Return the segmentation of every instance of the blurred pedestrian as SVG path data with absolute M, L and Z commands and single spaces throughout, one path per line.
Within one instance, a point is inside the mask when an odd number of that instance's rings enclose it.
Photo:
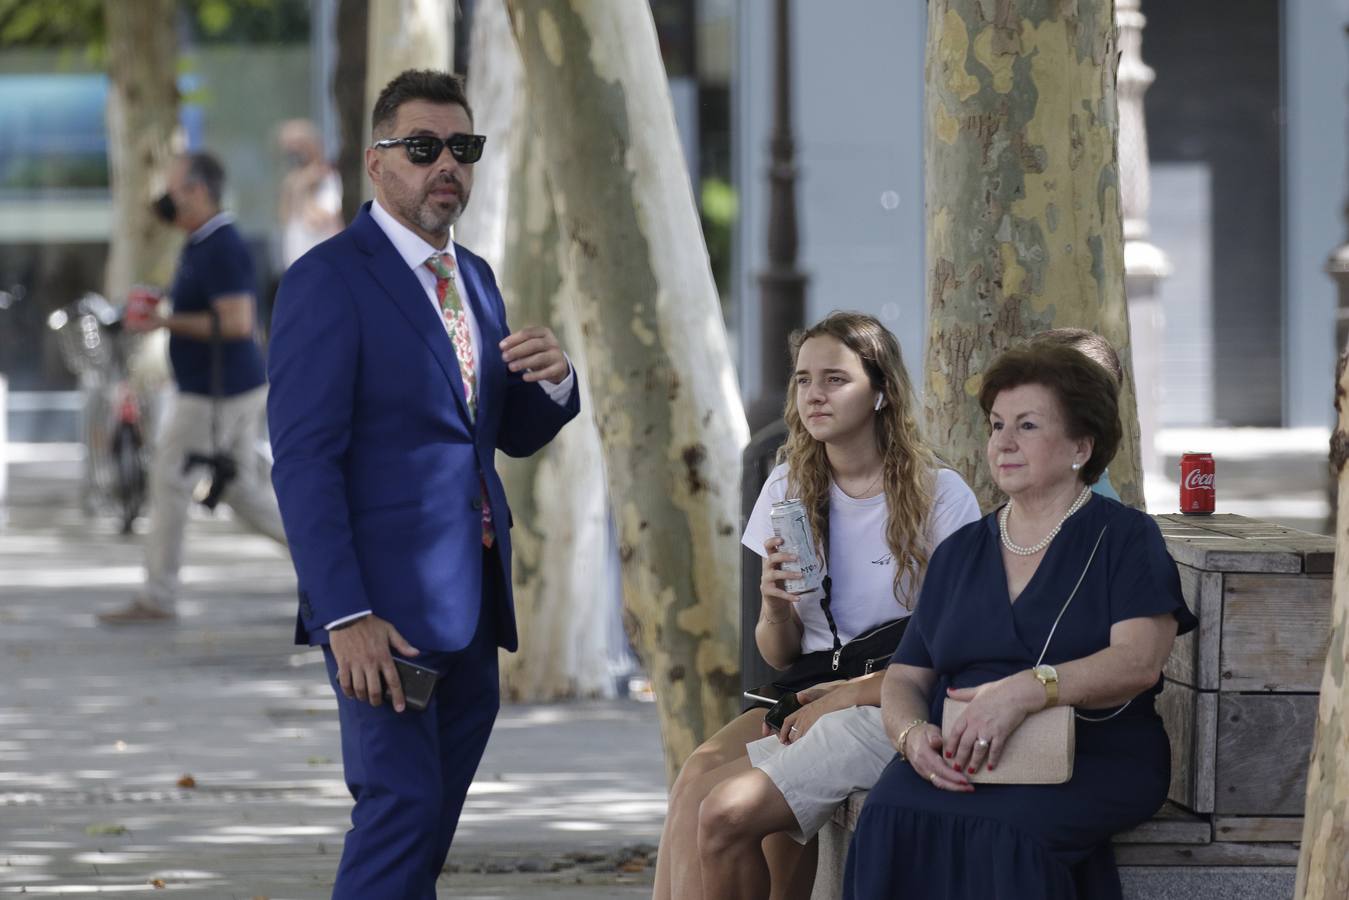
M 278 142 L 286 160 L 287 170 L 282 179 L 279 198 L 278 216 L 281 233 L 283 266 L 288 269 L 300 256 L 316 245 L 341 231 L 342 186 L 338 172 L 326 159 L 319 134 L 313 123 L 306 119 L 291 119 L 282 123 L 278 130 Z
M 1123 372 L 1119 356 L 1111 344 L 1098 333 L 1080 327 L 1059 327 L 1035 334 L 1030 341 L 1034 343 L 1067 346 L 1078 351 L 1103 368 L 1113 381 L 1118 389 L 1122 389 Z M 1118 502 L 1120 498 L 1110 479 L 1108 470 L 1104 470 L 1099 478 L 1092 486 L 1093 492 Z
M 196 152 L 175 158 L 170 168 L 166 192 L 155 204 L 161 219 L 188 233 L 171 290 L 172 314 L 147 309 L 125 319 L 128 331 L 142 333 L 164 328 L 169 332 L 169 354 L 177 390 L 170 414 L 156 442 L 151 474 L 150 532 L 146 544 L 146 581 L 128 605 L 99 614 L 99 621 L 109 625 L 155 622 L 173 619 L 188 515 L 193 491 L 204 469 L 186 466 L 189 456 L 232 458 L 238 469 L 222 495 L 239 520 L 254 530 L 285 544 L 285 538 L 274 494 L 259 469 L 256 449 L 266 397 L 266 374 L 256 335 L 256 287 L 251 255 L 230 214 L 220 208 L 225 176 L 221 163 L 210 153 Z M 212 385 L 213 332 L 218 329 L 219 385 Z
M 346 782 L 356 803 L 333 890 L 336 898 L 432 898 L 465 798 L 499 708 L 497 647 L 518 648 L 510 586 L 510 510 L 494 463 L 496 450 L 522 457 L 542 448 L 580 409 L 574 375 L 551 330 L 541 326 L 510 333 L 493 272 L 483 260 L 450 240 L 450 228 L 466 206 L 485 139 L 476 134 L 460 79 L 437 71 L 407 71 L 390 81 L 376 101 L 365 165 L 376 195 L 339 236 L 304 255 L 284 276 L 277 298 L 270 353 L 269 423 L 275 451 L 273 474 L 299 580 L 298 644 L 322 645 L 338 704 Z M 433 671 L 434 692 L 420 712 L 409 707 L 391 650 Z

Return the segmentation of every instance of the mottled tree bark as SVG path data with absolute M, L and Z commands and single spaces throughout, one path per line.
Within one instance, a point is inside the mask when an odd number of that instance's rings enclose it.
M 109 89 L 106 112 L 112 211 L 112 225 L 104 291 L 111 300 L 120 301 L 135 282 L 167 283 L 181 237 L 152 214 L 151 201 L 164 187 L 164 176 L 173 153 L 173 137 L 178 121 L 176 6 L 175 0 L 149 0 L 130 4 L 106 0 L 104 8 L 108 45 Z
M 943 455 L 972 486 L 984 510 L 1001 501 L 983 457 L 988 430 L 977 400 L 982 372 L 1001 352 L 1038 332 L 1055 327 L 1078 326 L 1099 332 L 1116 347 L 1126 370 L 1119 408 L 1126 437 L 1108 472 L 1124 502 L 1142 508 L 1143 497 L 1125 292 L 1117 151 L 1116 43 L 1111 0 L 930 0 L 926 80 L 927 293 L 930 316 L 925 401 L 930 437 Z
M 365 147 L 371 142 L 369 115 L 379 94 L 390 80 L 407 69 L 453 70 L 455 7 L 453 0 L 369 0 L 368 9 L 365 93 L 366 97 L 364 131 Z M 367 179 L 364 184 L 366 200 L 372 196 L 372 188 Z
M 525 113 L 519 59 L 503 0 L 479 0 L 472 15 L 466 88 L 468 99 L 473 110 L 475 131 L 488 137 L 483 157 L 474 167 L 472 198 L 454 229 L 455 239 L 481 255 L 501 276 L 507 253 L 507 210 L 515 160 Z
M 497 458 L 515 519 L 513 581 L 516 615 L 523 652 L 501 655 L 502 696 L 529 703 L 612 694 L 608 666 L 608 621 L 617 599 L 610 579 L 612 542 L 600 449 L 585 378 L 578 378 L 583 413 L 547 447 L 528 459 Z M 543 165 L 523 101 L 518 55 L 501 0 L 487 0 L 475 7 L 467 89 L 477 132 L 489 135 L 489 150 L 475 168 L 472 201 L 455 230 L 455 239 L 484 256 L 496 271 L 513 327 L 550 324 L 579 373 L 585 371 L 583 342 L 562 275 L 560 234 Z
M 1339 479 L 1336 553 L 1333 585 L 1332 632 L 1321 686 L 1317 721 L 1307 781 L 1307 798 L 1295 893 L 1296 900 L 1336 900 L 1349 896 L 1349 474 L 1346 464 L 1349 455 L 1349 347 L 1342 350 L 1337 371 L 1336 408 L 1340 417 L 1331 444 L 1331 464 Z
M 583 411 L 545 450 L 527 459 L 501 459 L 501 467 L 514 511 L 514 595 L 523 651 L 502 660 L 504 695 L 514 700 L 541 701 L 613 694 L 608 667 L 609 624 L 616 599 L 612 573 L 610 522 L 599 434 L 595 426 L 588 380 L 583 374 L 577 380 Z M 587 348 L 574 312 L 570 284 L 562 278 L 560 231 L 537 143 L 519 141 L 510 194 L 507 246 L 502 282 L 515 326 L 547 323 L 553 328 L 579 373 L 587 372 Z
M 541 144 L 564 242 L 567 277 L 573 282 L 611 501 L 617 521 L 625 607 L 636 645 L 654 681 L 670 777 L 692 750 L 738 710 L 738 470 L 747 429 L 686 168 L 682 157 L 653 22 L 647 4 L 573 0 L 508 0 L 537 140 Z

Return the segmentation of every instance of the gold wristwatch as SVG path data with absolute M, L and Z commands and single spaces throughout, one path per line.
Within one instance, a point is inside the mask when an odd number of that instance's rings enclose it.
M 1041 664 L 1034 667 L 1032 671 L 1036 679 L 1044 686 L 1046 694 L 1045 709 L 1057 704 L 1059 692 L 1058 675 L 1056 670 L 1053 666 L 1046 664 Z

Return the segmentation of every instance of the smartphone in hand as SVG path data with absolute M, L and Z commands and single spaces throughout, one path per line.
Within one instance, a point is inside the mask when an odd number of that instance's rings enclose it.
M 429 704 L 440 674 L 435 670 L 394 656 L 393 659 L 404 694 L 406 708 L 418 712 L 425 710 Z M 383 695 L 385 700 L 391 701 L 391 694 L 386 684 Z
M 770 708 L 784 696 L 790 692 L 772 683 L 768 683 L 743 692 L 743 697 L 750 702 L 749 708 Z
M 797 692 L 791 691 L 784 694 L 768 711 L 765 715 L 764 721 L 772 731 L 776 732 L 780 731 L 788 716 L 800 709 L 802 705 L 798 698 Z

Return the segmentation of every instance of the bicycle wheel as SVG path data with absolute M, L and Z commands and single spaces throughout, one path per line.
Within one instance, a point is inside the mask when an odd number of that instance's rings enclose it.
M 137 428 L 133 424 L 124 422 L 118 426 L 113 439 L 113 456 L 116 462 L 116 491 L 123 534 L 131 534 L 135 520 L 139 516 L 145 500 L 146 480 L 141 438 Z
M 84 479 L 82 487 L 82 504 L 88 514 L 95 515 L 104 513 L 117 504 L 117 464 L 113 442 L 115 438 L 114 411 L 108 397 L 106 384 L 91 374 L 81 379 L 84 396 L 82 434 L 85 447 Z

